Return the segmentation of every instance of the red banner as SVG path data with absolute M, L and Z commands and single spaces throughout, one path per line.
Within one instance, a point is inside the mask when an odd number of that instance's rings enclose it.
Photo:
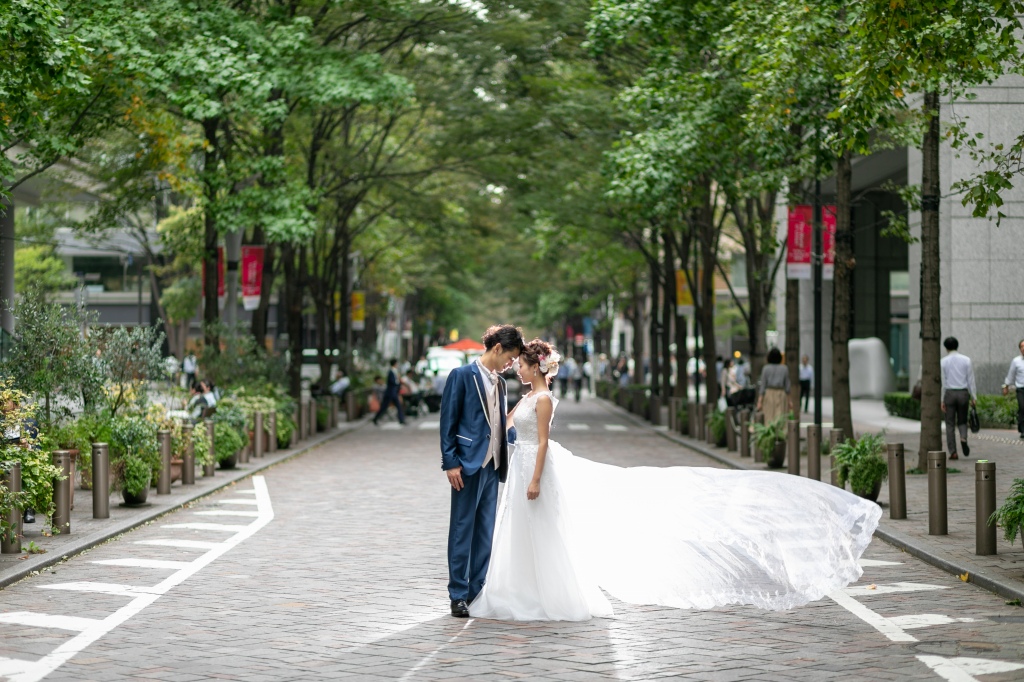
M 832 280 L 834 276 L 835 250 L 836 218 L 836 205 L 828 205 L 823 207 L 822 212 L 822 217 L 823 231 L 822 235 L 823 259 L 823 267 L 822 276 L 824 280 Z
M 217 293 L 218 297 L 225 297 L 224 263 L 224 252 L 223 247 L 217 247 L 217 254 L 218 288 Z M 202 286 L 205 296 L 206 278 L 206 261 L 203 262 L 202 279 Z
M 788 222 L 787 251 L 787 279 L 811 279 L 811 271 L 813 240 L 812 207 L 802 205 L 789 207 Z
M 258 309 L 262 286 L 262 278 L 265 250 L 264 246 L 247 245 L 241 247 L 241 280 L 243 308 L 249 311 Z

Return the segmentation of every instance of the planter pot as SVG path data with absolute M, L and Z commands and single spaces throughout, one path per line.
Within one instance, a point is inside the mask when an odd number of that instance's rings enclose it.
M 786 444 L 784 440 L 776 441 L 773 451 L 769 453 L 761 452 L 762 457 L 769 468 L 774 469 L 781 468 L 785 462 L 786 448 Z
M 882 486 L 882 480 L 878 480 L 875 484 L 872 490 L 868 493 L 864 494 L 860 493 L 854 493 L 858 495 L 858 496 L 876 503 Z
M 145 487 L 138 495 L 131 494 L 127 491 L 122 489 L 122 497 L 126 506 L 139 506 L 145 504 L 148 496 L 149 488 Z
M 238 460 L 238 453 L 236 453 L 231 456 L 222 460 L 220 460 L 218 464 L 221 469 L 233 469 L 237 466 Z
M 170 468 L 171 474 L 171 481 L 173 482 L 182 480 L 182 476 L 184 463 L 184 460 L 180 459 L 172 459 Z

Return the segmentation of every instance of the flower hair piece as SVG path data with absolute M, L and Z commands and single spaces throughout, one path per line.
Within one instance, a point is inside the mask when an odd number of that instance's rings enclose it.
M 556 366 L 561 361 L 561 357 L 556 351 L 552 350 L 551 354 L 547 356 L 539 356 L 539 366 L 542 373 L 547 374 L 549 367 Z

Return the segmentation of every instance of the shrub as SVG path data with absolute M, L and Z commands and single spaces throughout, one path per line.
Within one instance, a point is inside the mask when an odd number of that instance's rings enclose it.
M 153 471 L 149 464 L 140 457 L 132 455 L 124 459 L 120 467 L 121 471 L 122 487 L 124 491 L 131 495 L 137 496 L 149 487 L 151 480 Z
M 217 462 L 209 437 L 205 422 L 200 422 L 193 428 L 192 435 L 193 453 L 197 462 L 203 465 L 215 464 Z
M 989 526 L 997 523 L 1003 527 L 1004 537 L 1012 546 L 1019 532 L 1024 532 L 1024 479 L 1019 478 L 1014 480 L 1007 498 L 1003 505 L 992 514 L 988 521 Z
M 920 413 L 921 409 L 920 402 L 909 393 L 904 392 L 885 393 L 883 400 L 887 412 L 891 415 L 909 419 L 920 420 Z
M 979 395 L 977 399 L 977 410 L 981 427 L 986 428 L 997 428 L 1002 429 L 1016 426 L 1017 404 L 1015 395 L 1006 396 L 998 395 Z
M 851 489 L 856 495 L 865 496 L 871 494 L 876 485 L 887 478 L 888 462 L 881 454 L 885 448 L 884 436 L 878 434 L 867 434 L 858 439 L 849 438 L 835 446 L 833 453 L 838 469 L 840 486 L 845 487 L 846 482 L 849 481 Z
M 726 422 L 725 413 L 716 409 L 711 415 L 708 425 L 711 431 L 711 435 L 714 443 L 719 444 L 723 443 L 726 438 Z
M 129 414 L 125 414 L 112 419 L 110 423 L 110 454 L 113 468 L 119 484 L 131 494 L 140 494 L 142 489 L 127 489 L 129 481 L 127 477 L 132 468 L 131 475 L 141 476 L 141 467 L 132 461 L 140 461 L 148 467 L 150 473 L 147 481 L 160 470 L 159 442 L 157 434 L 158 428 L 157 424 L 141 416 Z
M 247 443 L 247 439 L 243 436 L 232 426 L 227 422 L 215 420 L 214 429 L 214 437 L 213 448 L 215 457 L 218 462 L 228 459 L 242 449 Z
M 278 447 L 282 449 L 289 448 L 291 441 L 291 437 L 297 426 L 290 412 L 288 413 L 277 411 L 276 423 Z

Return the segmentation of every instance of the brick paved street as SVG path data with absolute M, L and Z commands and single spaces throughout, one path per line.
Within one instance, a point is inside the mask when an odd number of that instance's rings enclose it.
M 694 680 L 1024 680 L 1024 610 L 876 540 L 867 551 L 863 581 L 834 597 L 789 612 L 774 613 L 739 607 L 700 612 L 616 604 L 616 616 L 582 623 L 507 623 L 454 619 L 447 615 L 445 548 L 449 492 L 439 466 L 435 414 L 412 421 L 406 429 L 367 426 L 140 528 L 0 591 L 0 673 L 16 680 L 35 679 L 32 664 L 72 654 L 46 680 L 188 680 L 481 679 L 542 679 L 563 680 L 672 678 Z M 628 465 L 710 465 L 710 461 L 586 398 L 582 404 L 562 403 L 552 436 L 577 453 L 603 461 Z M 85 647 L 73 644 L 103 632 Z

